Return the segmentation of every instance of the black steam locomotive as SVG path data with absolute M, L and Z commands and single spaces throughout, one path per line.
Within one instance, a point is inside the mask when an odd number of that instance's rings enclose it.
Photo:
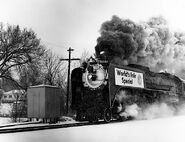
M 120 119 L 120 114 L 124 112 L 125 106 L 135 104 L 143 108 L 145 105 L 163 101 L 171 105 L 175 105 L 179 104 L 184 100 L 185 96 L 185 83 L 181 79 L 174 75 L 167 73 L 162 72 L 158 73 L 151 72 L 148 67 L 145 67 L 140 65 L 132 64 L 125 66 L 109 63 L 106 61 L 90 58 L 88 62 L 84 63 L 82 67 L 76 68 L 72 71 L 71 77 L 72 93 L 72 101 L 71 108 L 77 112 L 76 119 L 80 121 L 86 120 L 94 122 L 98 121 L 99 119 L 103 119 L 107 122 L 110 122 L 112 118 Z

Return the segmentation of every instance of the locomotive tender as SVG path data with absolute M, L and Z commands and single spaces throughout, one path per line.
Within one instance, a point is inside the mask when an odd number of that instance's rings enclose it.
M 149 70 L 149 68 L 140 65 L 132 64 L 126 66 L 122 66 L 114 63 L 109 63 L 106 61 L 90 58 L 88 62 L 84 63 L 82 67 L 76 68 L 72 71 L 71 77 L 72 93 L 72 101 L 71 108 L 76 111 L 77 114 L 76 119 L 80 121 L 86 120 L 91 121 L 98 121 L 99 119 L 103 119 L 107 122 L 110 122 L 112 118 L 120 119 L 120 114 L 124 111 L 126 106 L 129 105 L 136 104 L 141 107 L 145 107 L 145 105 L 164 101 L 170 105 L 175 105 L 179 104 L 184 100 L 185 96 L 185 83 L 181 79 L 174 75 L 167 73 L 155 73 Z

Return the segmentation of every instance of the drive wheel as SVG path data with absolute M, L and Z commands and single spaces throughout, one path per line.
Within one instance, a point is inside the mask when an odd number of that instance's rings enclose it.
M 106 108 L 104 111 L 104 121 L 108 123 L 110 122 L 112 117 L 112 113 L 110 108 Z

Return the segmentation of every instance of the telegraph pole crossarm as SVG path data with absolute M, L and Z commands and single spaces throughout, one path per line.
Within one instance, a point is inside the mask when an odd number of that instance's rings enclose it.
M 72 58 L 71 60 L 73 61 L 74 60 L 80 60 L 80 58 Z M 69 61 L 69 59 L 60 59 L 60 61 Z

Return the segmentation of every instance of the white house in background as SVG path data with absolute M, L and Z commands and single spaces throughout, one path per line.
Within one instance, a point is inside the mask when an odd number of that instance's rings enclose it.
M 1 100 L 2 103 L 12 103 L 16 101 L 17 99 L 17 101 L 20 100 L 27 98 L 25 97 L 25 93 L 24 92 L 26 91 L 22 90 L 10 90 L 12 91 L 4 92 L 2 97 Z

